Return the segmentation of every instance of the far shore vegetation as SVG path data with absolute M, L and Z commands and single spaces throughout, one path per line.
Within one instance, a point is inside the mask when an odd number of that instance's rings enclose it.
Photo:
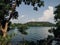
M 23 24 L 21 23 L 15 23 L 11 24 L 11 27 L 18 27 L 24 25 L 24 26 L 33 27 L 54 27 L 55 25 L 55 24 L 48 22 L 28 22 Z

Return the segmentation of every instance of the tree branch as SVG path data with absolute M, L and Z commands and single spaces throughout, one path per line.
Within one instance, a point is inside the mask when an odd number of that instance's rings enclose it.
M 12 16 L 12 14 L 10 14 L 10 16 L 8 20 L 8 22 L 11 20 Z

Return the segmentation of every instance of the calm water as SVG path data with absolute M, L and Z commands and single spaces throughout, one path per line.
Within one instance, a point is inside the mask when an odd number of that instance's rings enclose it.
M 17 29 L 13 30 L 12 30 L 8 33 L 13 33 L 11 32 L 16 33 L 16 34 L 15 38 L 14 36 L 12 42 L 15 42 L 23 40 L 23 38 L 26 40 L 30 41 L 34 41 L 42 39 L 47 38 L 48 35 L 53 35 L 47 31 L 52 28 L 50 27 L 31 27 L 25 31 L 29 32 L 28 33 L 28 35 L 22 35 Z

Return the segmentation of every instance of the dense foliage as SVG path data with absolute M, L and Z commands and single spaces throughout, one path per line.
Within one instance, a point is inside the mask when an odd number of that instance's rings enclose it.
M 59 5 L 55 7 L 55 12 L 54 10 L 55 18 L 54 16 L 56 23 L 56 28 L 54 29 L 53 27 L 53 33 L 56 38 L 60 38 L 60 3 Z
M 60 3 L 59 5 L 55 7 L 55 9 L 54 14 L 55 14 L 54 18 L 56 22 L 56 25 L 54 26 L 57 26 L 52 28 L 48 31 L 51 33 L 53 33 L 54 37 L 51 42 L 52 43 L 54 41 L 56 41 L 55 45 L 60 45 Z M 51 39 L 50 38 L 50 40 L 51 40 Z
M 48 22 L 29 22 L 24 25 L 31 26 L 40 26 L 44 27 L 55 26 L 55 24 Z

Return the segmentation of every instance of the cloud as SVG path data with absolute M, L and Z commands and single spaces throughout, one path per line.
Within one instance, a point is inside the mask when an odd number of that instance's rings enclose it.
M 26 22 L 34 21 L 33 22 L 37 20 L 35 19 L 31 19 Z
M 23 15 L 19 18 L 24 18 L 26 16 L 24 15 Z
M 54 16 L 53 11 L 54 11 L 52 6 L 48 6 L 48 7 L 49 8 L 44 11 L 42 16 L 36 19 L 32 19 L 28 21 L 46 21 L 50 22 L 54 21 Z
M 52 5 L 51 7 L 50 5 L 47 10 L 45 10 L 42 17 L 38 17 L 40 18 L 37 20 L 42 21 L 48 21 L 53 18 L 54 18 L 53 9 Z
M 54 22 L 54 13 L 53 15 L 54 10 L 52 6 L 48 6 L 48 9 L 44 10 L 43 15 L 37 18 L 31 18 L 33 19 L 26 17 L 28 16 L 22 15 L 21 16 L 19 15 L 18 19 L 15 19 L 11 21 L 14 23 L 22 23 L 20 22 L 24 23 L 32 21 L 42 21 L 46 22 L 46 21 L 50 22 Z M 27 18 L 28 18 L 28 19 L 27 20 Z
M 13 19 L 15 20 L 11 19 L 12 23 L 19 23 L 21 19 L 25 17 L 25 15 L 20 15 L 22 16 L 19 15 L 18 19 Z

